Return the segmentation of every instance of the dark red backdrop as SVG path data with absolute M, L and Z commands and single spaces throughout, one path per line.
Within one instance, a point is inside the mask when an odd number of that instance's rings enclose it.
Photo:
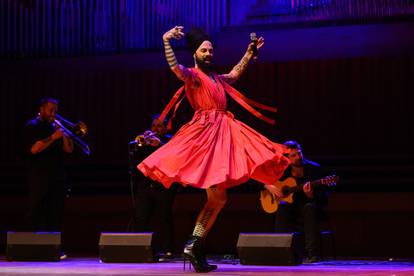
M 277 141 L 294 138 L 302 142 L 308 154 L 325 156 L 350 155 L 391 155 L 412 154 L 414 149 L 410 145 L 413 138 L 413 114 L 410 109 L 413 101 L 414 58 L 410 57 L 374 57 L 288 62 L 259 63 L 251 66 L 236 86 L 252 99 L 276 106 L 279 110 L 275 127 L 268 125 L 254 118 L 235 104 L 229 103 L 236 116 Z M 93 150 L 91 158 L 84 162 L 101 163 L 126 162 L 126 144 L 147 127 L 152 113 L 160 111 L 180 84 L 167 68 L 145 70 L 134 64 L 121 65 L 116 57 L 82 58 L 71 60 L 26 61 L 3 67 L 0 81 L 1 99 L 1 163 L 21 163 L 21 157 L 15 153 L 20 152 L 21 130 L 25 122 L 36 114 L 38 100 L 45 96 L 57 97 L 61 102 L 60 113 L 71 120 L 83 120 L 89 125 L 90 131 L 88 140 Z

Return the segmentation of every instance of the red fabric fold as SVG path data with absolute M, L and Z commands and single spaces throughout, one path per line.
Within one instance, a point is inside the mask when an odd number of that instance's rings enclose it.
M 184 86 L 180 87 L 171 99 L 167 105 L 162 112 L 159 118 L 161 121 L 165 121 L 164 120 L 174 105 L 175 105 L 173 116 L 172 115 L 168 122 L 167 127 L 168 130 L 171 130 L 172 126 L 172 120 L 175 116 L 177 110 L 184 97 L 184 95 L 180 100 L 180 95 L 181 97 L 183 90 L 184 92 Z M 177 102 L 178 100 L 178 104 Z
M 268 111 L 273 112 L 277 112 L 277 109 L 271 106 L 265 105 L 248 98 L 241 93 L 237 90 L 227 83 L 223 81 L 218 77 L 218 79 L 226 92 L 237 102 L 244 108 L 256 117 L 270 124 L 274 124 L 275 120 L 268 117 L 264 115 L 260 112 L 255 109 L 252 106 Z M 173 116 L 169 120 L 167 128 L 171 130 L 171 121 L 175 116 L 175 114 L 180 104 L 184 97 L 184 96 L 180 99 L 181 94 L 184 90 L 184 86 L 182 86 L 176 92 L 162 112 L 160 116 L 160 120 L 164 120 L 174 105 L 175 105 Z
M 265 110 L 273 112 L 275 112 L 278 110 L 276 108 L 259 103 L 244 96 L 244 95 L 227 83 L 218 78 L 223 86 L 225 91 L 237 102 L 244 108 L 258 118 L 270 124 L 274 124 L 275 120 L 268 117 L 264 115 L 252 107 L 252 106 Z

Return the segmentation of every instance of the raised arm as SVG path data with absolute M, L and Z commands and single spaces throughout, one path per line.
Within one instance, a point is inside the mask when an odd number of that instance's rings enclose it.
M 247 66 L 253 55 L 254 42 L 251 42 L 248 46 L 246 52 L 242 58 L 237 65 L 235 65 L 231 71 L 227 74 L 222 74 L 220 77 L 225 81 L 228 83 L 233 83 L 238 80 L 247 67 Z M 256 48 L 258 49 L 262 47 L 264 43 L 264 39 L 265 38 L 261 37 L 257 40 L 256 44 Z
M 170 68 L 176 75 L 178 78 L 184 81 L 190 76 L 190 72 L 189 69 L 182 65 L 178 63 L 173 50 L 170 44 L 170 39 L 177 39 L 177 40 L 181 39 L 184 35 L 183 30 L 183 26 L 177 26 L 166 32 L 163 36 L 163 42 L 165 51 L 165 55 Z

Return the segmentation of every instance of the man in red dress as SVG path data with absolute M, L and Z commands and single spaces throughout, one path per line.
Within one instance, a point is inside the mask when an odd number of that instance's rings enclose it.
M 198 217 L 191 237 L 184 248 L 184 257 L 188 258 L 197 272 L 210 272 L 218 267 L 207 263 L 201 246 L 214 223 L 220 211 L 226 203 L 226 189 L 243 183 L 251 178 L 269 186 L 277 181 L 289 164 L 289 160 L 283 155 L 286 147 L 271 141 L 253 129 L 236 119 L 227 109 L 226 93 L 257 117 L 270 123 L 274 122 L 251 106 L 274 112 L 274 108 L 260 104 L 245 97 L 230 85 L 238 79 L 244 71 L 256 51 L 263 46 L 265 40 L 261 37 L 250 43 L 242 59 L 228 74 L 217 74 L 214 70 L 213 58 L 214 54 L 213 47 L 210 37 L 200 29 L 194 29 L 186 34 L 187 45 L 192 52 L 195 62 L 195 67 L 188 68 L 178 63 L 170 44 L 170 39 L 182 39 L 184 35 L 182 26 L 176 26 L 163 35 L 165 54 L 170 68 L 180 80 L 184 82 L 185 94 L 195 112 L 192 120 L 180 128 L 171 140 L 139 164 L 138 168 L 146 175 L 168 187 L 175 182 L 184 186 L 189 185 L 206 190 L 207 196 L 207 202 Z M 161 119 L 180 97 L 183 88 L 176 93 L 173 99 L 161 115 Z

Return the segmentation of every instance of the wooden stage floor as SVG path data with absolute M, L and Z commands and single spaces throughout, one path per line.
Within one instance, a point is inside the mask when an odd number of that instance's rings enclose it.
M 71 257 L 59 262 L 7 262 L 4 257 L 0 257 L 0 276 L 14 276 L 18 275 L 37 276 L 67 276 L 71 275 L 94 276 L 103 276 L 162 275 L 200 275 L 190 270 L 183 271 L 183 265 L 181 260 L 177 259 L 167 262 L 133 264 L 129 263 L 103 263 L 97 258 L 90 258 Z M 297 275 L 314 276 L 327 275 L 338 276 L 353 275 L 374 276 L 385 275 L 389 276 L 414 275 L 414 261 L 390 261 L 368 260 L 344 260 L 330 261 L 314 264 L 291 266 L 262 266 L 242 265 L 236 260 L 222 260 L 212 259 L 210 263 L 216 263 L 219 268 L 215 271 L 210 273 L 210 275 L 223 276 L 286 276 Z

